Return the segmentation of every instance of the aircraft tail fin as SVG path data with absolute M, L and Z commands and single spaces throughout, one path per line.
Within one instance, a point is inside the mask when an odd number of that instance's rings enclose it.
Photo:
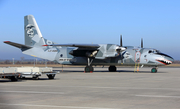
M 37 57 L 50 60 L 53 61 L 56 57 L 57 53 L 58 53 L 56 48 L 54 47 L 43 46 L 43 45 L 47 45 L 56 44 L 53 42 L 43 38 L 39 28 L 33 15 L 28 15 L 24 17 L 24 30 L 25 44 L 21 44 L 9 41 L 4 41 L 4 43 L 8 44 L 15 47 L 20 48 L 22 51 L 22 53 L 36 57 Z M 52 49 L 49 51 L 47 50 Z M 53 51 L 55 52 L 52 52 Z
M 25 45 L 28 46 L 33 47 L 37 47 L 47 44 L 46 42 L 50 43 L 51 44 L 53 43 L 50 41 L 46 41 L 48 40 L 44 39 L 42 35 L 35 19 L 33 15 L 28 15 L 24 17 L 24 25 L 25 41 Z

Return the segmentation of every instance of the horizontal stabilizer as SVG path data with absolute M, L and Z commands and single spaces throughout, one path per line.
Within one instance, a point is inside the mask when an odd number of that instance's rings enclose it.
M 45 46 L 62 46 L 69 47 L 73 47 L 86 48 L 97 48 L 101 47 L 97 44 L 54 44 L 50 45 L 42 45 Z
M 33 48 L 22 44 L 15 43 L 10 41 L 4 41 L 4 43 L 8 44 L 21 49 L 28 49 Z

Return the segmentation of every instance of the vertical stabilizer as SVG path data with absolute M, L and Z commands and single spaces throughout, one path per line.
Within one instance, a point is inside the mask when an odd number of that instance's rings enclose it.
M 24 26 L 25 40 L 25 45 L 34 47 L 35 46 L 41 46 L 45 44 L 44 38 L 43 38 L 39 28 L 33 15 L 28 15 L 24 17 Z
M 37 57 L 50 60 L 52 61 L 54 60 L 57 53 L 58 52 L 50 52 L 47 50 L 53 51 L 58 50 L 54 47 L 46 47 L 41 45 L 52 44 L 53 44 L 55 43 L 51 41 L 43 38 L 39 28 L 33 15 L 28 15 L 24 17 L 24 28 L 25 42 L 25 46 L 29 47 L 31 49 L 29 49 L 24 50 L 23 48 L 23 53 L 29 55 L 36 57 Z M 19 46 L 21 46 L 20 44 Z

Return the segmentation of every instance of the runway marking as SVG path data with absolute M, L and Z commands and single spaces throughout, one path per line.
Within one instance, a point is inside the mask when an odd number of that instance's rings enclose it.
M 44 92 L 30 91 L 0 91 L 0 93 L 26 93 L 39 94 L 64 94 L 64 92 Z
M 89 88 L 102 89 L 129 89 L 142 90 L 178 90 L 179 92 L 180 89 L 176 88 L 147 88 L 133 87 L 109 87 L 95 86 L 56 86 L 58 87 L 71 88 Z
M 164 98 L 180 98 L 180 96 L 169 96 L 157 95 L 136 95 L 134 96 L 145 97 L 151 97 Z
M 4 105 L 9 106 L 7 105 L 12 106 L 28 106 L 32 107 L 30 106 L 35 107 L 44 107 L 57 108 L 66 108 L 79 109 L 117 109 L 115 108 L 108 108 L 94 107 L 84 107 L 70 106 L 63 106 L 49 105 L 42 105 L 28 104 L 12 104 L 0 103 L 0 105 Z M 119 109 L 119 108 L 118 107 L 118 109 Z
M 97 88 L 102 89 L 134 89 L 137 90 L 135 89 L 140 90 L 138 89 L 145 90 L 175 90 L 180 91 L 180 89 L 176 88 L 145 88 L 141 87 L 143 88 L 137 87 L 109 87 L 95 86 L 59 86 L 45 85 L 7 85 L 10 86 L 15 86 L 30 87 L 53 87 L 51 88 L 55 87 L 58 88 L 56 87 L 70 88 L 94 88 L 99 89 Z

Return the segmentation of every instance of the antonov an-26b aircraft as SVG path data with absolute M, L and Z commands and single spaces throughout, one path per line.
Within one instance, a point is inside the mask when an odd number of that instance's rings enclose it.
M 109 72 L 113 72 L 117 71 L 116 66 L 123 66 L 121 65 L 130 66 L 152 66 L 151 72 L 153 72 L 153 73 L 157 72 L 157 68 L 158 66 L 167 65 L 171 64 L 174 60 L 172 57 L 165 54 L 155 49 L 149 48 L 143 48 L 143 43 L 141 38 L 141 47 L 127 46 L 123 46 L 122 43 L 122 37 L 120 37 L 120 45 L 112 44 L 57 44 L 49 40 L 43 38 L 39 28 L 33 15 L 28 15 L 24 17 L 24 26 L 25 40 L 25 44 L 20 44 L 9 41 L 4 41 L 4 43 L 20 48 L 22 51 L 22 53 L 36 57 L 49 60 L 52 61 L 56 61 L 61 64 L 68 65 L 86 65 L 85 70 L 85 72 L 93 72 L 93 66 L 97 65 L 108 66 L 109 66 Z

